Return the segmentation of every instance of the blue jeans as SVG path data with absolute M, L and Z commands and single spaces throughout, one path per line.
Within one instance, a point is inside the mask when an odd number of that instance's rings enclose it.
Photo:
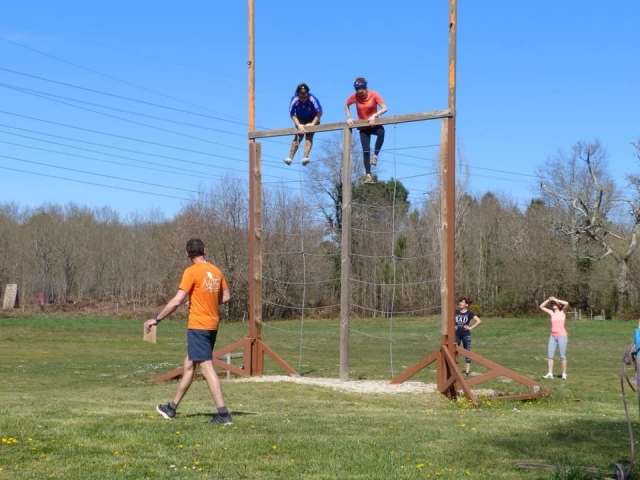
M 470 351 L 471 349 L 471 334 L 467 331 L 463 334 L 458 334 L 456 331 L 456 345 L 458 345 L 462 344 L 463 348 Z M 467 363 L 471 363 L 471 359 L 464 357 L 466 358 L 465 362 Z
M 366 173 L 371 174 L 370 156 L 371 152 L 371 134 L 376 135 L 376 140 L 374 148 L 374 155 L 378 155 L 384 143 L 385 131 L 384 127 L 381 125 L 362 128 L 359 131 L 363 155 L 363 161 Z

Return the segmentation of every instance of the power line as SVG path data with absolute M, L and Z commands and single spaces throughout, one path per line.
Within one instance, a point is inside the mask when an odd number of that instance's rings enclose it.
M 249 126 L 247 122 L 238 120 L 237 117 L 200 105 L 150 89 L 146 87 L 111 76 L 85 66 L 61 58 L 11 40 L 6 38 L 0 37 L 1 40 L 53 59 L 110 79 L 178 102 L 228 117 L 229 118 L 223 118 L 206 115 L 195 112 L 174 108 L 168 106 L 117 95 L 87 88 L 25 73 L 14 70 L 0 68 L 0 70 L 4 70 L 18 75 L 29 76 L 44 81 L 55 83 L 73 88 L 81 89 L 92 92 L 124 99 L 135 102 L 151 105 L 160 108 L 168 109 L 197 116 L 200 116 L 229 123 L 236 124 L 246 127 Z M 267 130 L 270 128 L 260 125 L 255 125 L 262 129 Z
M 136 180 L 120 177 L 75 169 L 68 167 L 64 167 L 51 164 L 23 159 L 17 157 L 2 155 L 0 155 L 0 158 L 4 158 L 21 162 L 53 168 L 68 171 L 90 175 L 117 180 L 141 184 L 151 186 L 164 188 L 192 193 L 199 193 L 195 191 L 171 186 Z
M 80 180 L 63 177 L 35 172 L 26 171 L 8 167 L 0 166 L 0 169 L 6 170 L 49 178 L 68 181 L 88 185 L 103 187 L 143 194 L 157 196 L 164 198 L 169 198 L 187 201 L 192 201 L 192 199 L 170 195 L 143 191 L 122 187 L 107 185 L 94 182 Z
M 510 182 L 527 183 L 531 182 L 531 180 L 525 180 L 506 178 L 492 176 L 484 175 L 474 174 L 475 177 L 491 179 L 498 180 L 506 180 Z M 512 175 L 516 175 L 529 176 L 534 178 L 536 177 L 532 175 L 513 173 L 515 172 L 508 172 L 504 171 L 502 172 L 498 171 L 496 172 Z M 474 167 L 477 168 L 482 168 L 480 167 Z M 490 170 L 492 169 L 488 169 L 486 170 Z
M 151 145 L 183 151 L 213 157 L 240 161 L 242 161 L 236 158 L 214 154 L 197 150 L 174 146 L 135 138 L 86 128 L 53 121 L 6 111 L 0 110 L 1 113 L 27 119 L 74 129 L 103 135 Z
M 61 139 L 112 149 L 132 153 L 175 161 L 185 163 L 192 165 L 200 165 L 215 168 L 222 168 L 217 166 L 195 161 L 182 159 L 181 158 L 152 153 L 104 144 L 77 139 L 70 137 L 62 136 L 14 126 L 0 123 L 0 126 L 13 129 Z M 240 161 L 238 158 L 226 157 L 221 158 L 227 158 Z M 225 168 L 225 170 L 230 170 L 234 171 L 233 169 Z M 103 152 L 94 152 L 98 154 Z M 70 147 L 73 148 L 81 148 L 79 147 Z
M 86 102 L 43 92 L 45 96 L 38 95 L 36 90 L 14 86 L 2 83 L 0 86 L 21 91 L 28 94 L 89 111 L 95 113 L 151 128 L 213 144 L 243 151 L 245 150 L 239 147 L 235 147 L 204 139 L 164 129 L 154 126 L 115 116 L 56 100 L 50 97 L 64 98 L 81 103 L 90 104 L 92 102 Z M 66 86 L 126 100 L 154 106 L 160 108 L 164 108 L 223 121 L 227 120 L 187 111 L 153 103 L 113 94 L 54 80 L 9 69 L 0 67 L 0 71 L 4 71 Z M 104 108 L 123 111 L 131 114 L 144 116 L 159 119 L 161 118 L 120 109 L 98 105 Z M 411 158 L 421 159 L 420 157 L 403 154 L 396 155 Z M 435 147 L 440 145 L 438 144 L 425 145 L 422 147 Z M 406 149 L 422 148 L 420 146 L 406 147 Z M 239 124 L 246 127 L 246 123 L 236 122 L 230 122 Z M 245 136 L 241 134 L 235 134 L 231 132 L 221 131 L 224 133 L 230 133 L 236 135 Z M 207 127 L 196 126 L 196 128 L 205 128 Z M 267 155 L 273 158 L 278 158 L 272 155 Z M 168 121 L 167 118 L 161 120 Z
M 69 106 L 100 115 L 134 124 L 137 125 L 172 134 L 220 146 L 231 149 L 244 151 L 244 148 L 237 147 L 224 144 L 210 140 L 170 130 L 118 116 L 85 107 L 84 107 L 46 96 L 24 90 L 20 88 L 11 88 L 14 90 L 30 95 L 65 105 Z
M 58 95 L 49 92 L 17 86 L 12 84 L 0 83 L 0 86 L 10 89 L 20 91 L 24 93 L 30 93 L 42 95 L 49 97 L 66 100 L 92 106 L 143 117 L 190 127 L 200 129 L 222 133 L 246 138 L 248 134 L 228 131 L 191 123 L 168 118 L 141 113 L 130 110 L 118 108 L 102 104 L 80 100 L 75 98 Z
M 22 128 L 0 123 L 0 127 L 3 127 L 50 137 L 106 148 L 163 159 L 171 160 L 189 165 L 189 171 L 203 175 L 213 175 L 208 173 L 197 171 L 192 169 L 193 165 L 199 165 L 214 168 L 221 169 L 225 171 L 236 172 L 246 174 L 245 170 L 234 169 L 229 167 L 221 167 L 205 163 L 142 151 L 129 149 L 115 146 L 82 140 L 70 137 L 62 136 L 34 130 Z M 158 165 L 169 168 L 179 169 L 179 167 L 131 158 L 126 156 L 103 152 L 67 144 L 16 133 L 0 130 L 0 133 L 43 142 L 74 149 L 107 156 L 129 160 L 140 163 L 157 166 Z M 263 177 L 275 177 L 275 175 L 264 174 Z
M 106 156 L 128 160 L 139 163 L 155 166 L 161 166 L 177 170 L 179 172 L 170 172 L 173 173 L 180 173 L 183 169 L 169 165 L 149 161 L 141 160 L 121 155 L 107 153 L 96 150 L 89 149 L 54 141 L 41 139 L 36 137 L 29 136 L 3 130 L 0 130 L 0 133 L 37 141 L 74 149 Z M 206 176 L 211 174 L 190 169 L 194 176 L 204 175 Z M 5 141 L 1 142 L 29 148 L 39 148 L 37 147 L 28 146 Z M 137 167 L 138 166 L 129 164 L 129 166 Z M 152 169 L 148 167 L 139 167 L 142 168 Z M 63 153 L 66 155 L 72 155 L 68 153 Z M 185 159 L 184 162 L 188 162 Z
M 518 172 L 514 172 L 505 170 L 494 169 L 485 167 L 480 167 L 468 164 L 468 167 L 475 170 L 479 170 L 492 172 L 505 174 L 517 176 L 521 176 L 531 178 L 539 178 L 535 175 Z M 427 160 L 433 163 L 437 163 L 437 159 L 423 157 L 415 155 L 397 153 L 394 155 L 408 158 L 412 158 L 422 160 Z M 483 178 L 490 178 L 501 179 L 496 177 L 488 177 L 476 175 Z M 425 145 L 424 147 L 439 146 L 437 145 Z M 422 148 L 419 146 L 414 147 L 407 147 L 410 148 Z M 406 163 L 401 165 L 407 165 Z M 405 148 L 401 148 L 400 150 Z
M 201 106 L 148 88 L 104 73 L 79 64 L 25 45 L 21 43 L 2 37 L 0 37 L 1 40 L 19 47 L 75 67 L 117 82 L 140 89 L 140 90 L 182 103 L 223 115 L 227 115 L 221 112 L 217 112 L 206 107 Z M 242 123 L 242 125 L 246 125 L 246 123 Z
M 159 108 L 163 108 L 193 115 L 202 116 L 213 119 L 246 126 L 246 122 L 236 122 L 193 112 L 135 99 L 75 85 L 21 72 L 14 70 L 0 67 L 0 70 L 41 80 L 104 95 L 149 105 Z M 0 36 L 0 40 L 2 40 L 20 47 L 51 58 L 56 60 L 127 85 L 133 86 L 142 90 L 167 98 L 201 108 L 205 108 L 147 88 L 112 76 L 38 50 Z M 121 120 L 126 121 L 162 131 L 226 147 L 245 151 L 239 147 L 234 147 L 212 141 L 191 136 L 149 125 L 95 111 L 90 109 L 84 109 L 95 113 L 105 115 Z M 165 121 L 171 121 L 167 119 L 162 118 L 90 103 L 51 94 L 40 92 L 53 97 L 64 98 L 69 100 L 133 114 Z M 535 178 L 535 175 L 512 172 L 481 167 L 469 166 L 471 168 L 505 174 Z M 7 88 L 16 89 L 22 92 L 38 96 L 35 90 L 12 86 L 8 84 L 0 84 Z M 399 156 L 423 160 L 421 157 L 404 154 L 396 154 Z M 396 150 L 420 148 L 419 146 L 394 149 Z M 225 133 L 242 136 L 244 135 L 231 132 L 221 131 Z M 434 144 L 432 145 L 426 145 L 423 147 L 436 147 L 440 144 Z M 199 126 L 187 124 L 196 128 L 208 128 Z M 52 101 L 56 101 L 52 98 L 42 97 Z M 66 105 L 82 108 L 76 105 Z M 382 151 L 390 151 L 390 149 L 385 149 Z M 182 122 L 172 121 L 177 124 Z M 487 178 L 496 178 L 494 177 L 484 177 Z
M 36 94 L 33 90 L 0 83 L 0 86 L 16 90 L 45 99 L 88 111 L 109 117 L 162 131 L 213 144 L 243 151 L 244 149 L 223 144 L 209 140 L 169 130 L 117 116 L 56 100 L 47 96 L 56 97 L 60 96 L 45 93 L 44 95 Z M 170 148 L 222 158 L 231 159 L 239 161 L 244 161 L 239 159 L 178 147 L 122 136 L 115 134 L 88 129 L 45 120 L 4 111 L 0 111 L 2 113 L 13 115 L 63 126 L 101 134 Z M 533 175 L 481 167 L 470 166 L 470 168 L 489 171 L 511 175 L 531 177 L 532 178 L 537 178 Z M 437 143 L 432 145 L 416 146 L 396 149 L 396 150 L 426 147 L 434 147 L 439 145 Z M 424 158 L 417 156 L 397 153 L 396 155 L 399 156 L 424 160 Z M 487 177 L 478 175 L 483 178 L 497 178 L 495 177 Z M 128 113 L 137 114 L 137 113 L 124 110 Z M 81 103 L 92 103 L 88 102 L 79 101 Z M 137 115 L 147 116 L 142 113 Z M 0 70 L 12 70 L 0 68 Z M 152 118 L 160 118 L 158 117 L 148 116 Z M 78 100 L 71 99 L 73 102 Z
M 390 152 L 404 150 L 414 149 L 425 148 L 430 148 L 439 147 L 442 145 L 440 144 L 428 144 L 426 145 L 419 145 L 404 147 L 399 147 L 387 148 L 380 150 L 383 152 Z M 418 158 L 420 157 L 415 157 Z
M 18 71 L 11 69 L 0 67 L 0 71 L 3 71 L 47 82 L 64 86 L 119 99 L 142 104 L 168 110 L 201 117 L 245 126 L 247 125 L 245 122 L 235 121 L 200 113 L 168 106 L 133 98 L 93 89 L 47 78 Z
M 437 172 L 428 172 L 426 173 L 418 174 L 402 177 L 398 177 L 396 180 L 400 181 L 418 178 L 422 178 L 432 176 L 437 174 Z
M 503 170 L 495 169 L 484 167 L 480 167 L 469 165 L 469 167 L 473 169 L 493 172 L 498 173 L 520 176 L 528 177 L 536 179 L 539 178 L 538 176 L 531 174 L 522 173 Z M 495 177 L 484 177 L 487 178 L 497 178 Z M 515 181 L 517 180 L 512 180 Z
M 134 165 L 110 160 L 106 160 L 88 156 L 68 153 L 49 149 L 12 142 L 4 141 L 0 140 L 0 143 L 41 151 L 72 157 L 85 159 L 105 163 L 122 166 L 137 168 L 145 170 L 173 174 L 171 175 L 185 176 L 197 178 L 201 178 L 201 175 L 205 175 L 212 177 L 223 178 L 220 176 L 215 176 L 204 173 L 197 175 L 183 172 L 178 169 L 178 171 L 164 170 L 156 168 Z M 0 130 L 0 133 L 11 133 Z M 144 162 L 148 163 L 152 164 L 152 162 Z

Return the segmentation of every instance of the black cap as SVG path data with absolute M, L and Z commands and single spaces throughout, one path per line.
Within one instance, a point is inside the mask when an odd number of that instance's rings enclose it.
M 296 88 L 296 94 L 305 93 L 309 93 L 309 89 L 310 90 L 307 84 L 305 83 L 300 83 Z

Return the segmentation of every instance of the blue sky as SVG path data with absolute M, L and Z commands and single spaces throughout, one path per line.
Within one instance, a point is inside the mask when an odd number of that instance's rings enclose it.
M 122 214 L 158 212 L 171 219 L 199 190 L 228 175 L 247 179 L 247 2 L 112 1 L 98 2 L 25 0 L 4 5 L 0 29 L 0 203 L 15 202 L 24 207 L 73 202 L 90 207 L 110 206 Z M 630 142 L 640 138 L 640 66 L 638 62 L 640 2 L 628 0 L 610 3 L 578 0 L 526 2 L 460 0 L 459 4 L 457 138 L 470 172 L 469 185 L 474 195 L 489 191 L 510 196 L 523 206 L 536 195 L 535 168 L 560 149 L 568 149 L 577 141 L 598 138 L 609 153 L 609 168 L 622 187 L 625 174 L 640 171 Z M 260 130 L 290 127 L 287 106 L 296 84 L 305 81 L 324 106 L 323 123 L 344 121 L 343 105 L 356 76 L 365 76 L 386 101 L 391 116 L 447 108 L 448 8 L 447 0 L 408 0 L 395 4 L 376 0 L 361 4 L 330 0 L 310 3 L 256 0 L 256 122 Z M 377 172 L 380 178 L 400 177 L 416 200 L 433 186 L 433 161 L 440 138 L 440 121 L 390 125 Z M 282 161 L 288 150 L 289 137 L 263 141 L 263 179 L 266 185 L 284 184 L 305 194 L 305 171 L 297 161 L 289 168 Z M 321 142 L 331 134 L 320 134 L 310 160 L 322 155 Z

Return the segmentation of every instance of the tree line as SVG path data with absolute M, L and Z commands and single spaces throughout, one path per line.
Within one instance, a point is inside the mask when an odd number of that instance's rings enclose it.
M 569 300 L 572 306 L 587 312 L 605 310 L 609 316 L 636 318 L 640 312 L 637 287 L 640 283 L 637 238 L 640 228 L 640 176 L 629 175 L 624 189 L 617 186 L 608 172 L 606 152 L 598 142 L 578 142 L 567 152 L 560 152 L 538 167 L 539 188 L 524 209 L 511 199 L 491 192 L 472 196 L 466 189 L 464 167 L 457 186 L 456 237 L 456 294 L 470 296 L 483 315 L 525 315 L 536 311 L 541 300 L 552 294 Z M 26 209 L 13 202 L 0 205 L 0 284 L 17 283 L 22 303 L 35 304 L 40 291 L 51 304 L 113 302 L 151 306 L 162 304 L 174 294 L 187 261 L 183 251 L 187 238 L 200 237 L 206 242 L 209 258 L 222 268 L 231 286 L 233 299 L 225 313 L 231 321 L 247 318 L 249 282 L 248 273 L 248 187 L 244 179 L 230 177 L 202 191 L 171 220 L 156 212 L 129 215 L 125 218 L 109 207 L 94 209 L 71 203 L 66 205 L 49 204 Z M 342 221 L 340 147 L 335 141 L 324 144 L 325 157 L 309 166 L 308 184 L 297 192 L 284 187 L 263 189 L 262 264 L 264 319 L 306 316 L 335 318 L 339 313 Z M 371 185 L 353 184 L 350 285 L 352 312 L 360 316 L 438 314 L 440 307 L 440 201 L 437 188 L 426 200 L 411 205 L 409 191 L 398 181 L 392 179 Z M 354 178 L 358 178 L 360 163 L 354 160 Z

